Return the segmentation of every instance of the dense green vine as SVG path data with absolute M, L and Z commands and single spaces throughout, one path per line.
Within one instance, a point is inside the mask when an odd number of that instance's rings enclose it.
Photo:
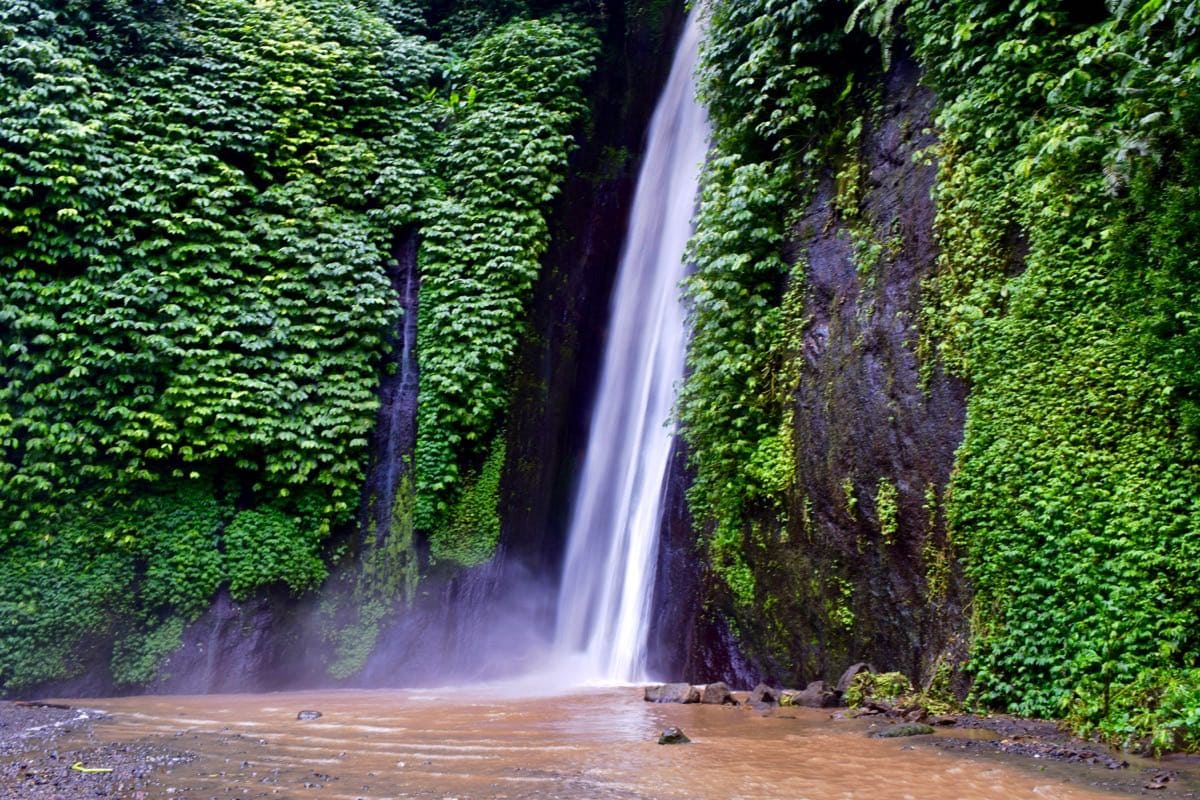
M 590 28 L 556 20 L 522 20 L 506 25 L 482 40 L 463 62 L 447 112 L 449 129 L 435 159 L 446 190 L 424 212 L 427 219 L 420 259 L 422 279 L 419 342 L 421 384 L 416 461 L 418 527 L 433 532 L 445 522 L 456 494 L 461 491 L 460 465 L 482 457 L 481 444 L 493 433 L 509 395 L 507 379 L 527 302 L 549 239 L 545 211 L 565 173 L 573 125 L 586 109 L 581 88 L 596 55 L 597 38 Z
M 426 497 L 447 498 L 460 461 L 474 469 L 472 440 L 489 432 L 508 394 L 501 386 L 547 233 L 542 213 L 560 178 L 597 42 L 590 30 L 563 20 L 522 20 L 476 38 L 410 0 L 377 0 L 369 8 L 339 0 L 166 0 L 17 0 L 0 11 L 0 413 L 0 684 L 14 688 L 69 674 L 83 639 L 118 638 L 111 663 L 119 681 L 144 681 L 222 584 L 238 599 L 268 584 L 301 591 L 325 577 L 320 543 L 357 505 L 377 399 L 380 360 L 399 311 L 384 269 L 400 231 L 424 226 L 423 276 L 421 465 Z M 525 3 L 481 3 L 498 21 L 525 10 Z M 72 627 L 46 616 L 72 617 Z
M 1200 337 L 1195 308 L 1200 301 L 1197 125 L 1200 121 L 1200 16 L 1194 3 L 1165 0 L 1077 7 L 1051 3 L 909 2 L 714 2 L 702 82 L 716 130 L 693 251 L 698 268 L 689 285 L 695 333 L 681 412 L 698 477 L 690 499 L 698 519 L 715 525 L 709 543 L 714 565 L 744 609 L 762 604 L 743 558 L 754 519 L 778 490 L 772 465 L 783 406 L 773 395 L 789 353 L 778 330 L 787 211 L 807 204 L 806 165 L 827 164 L 839 184 L 838 214 L 854 213 L 840 189 L 859 180 L 830 144 L 853 140 L 861 129 L 852 101 L 864 76 L 834 56 L 858 48 L 856 27 L 874 38 L 885 70 L 900 51 L 914 55 L 939 95 L 937 225 L 941 251 L 936 277 L 923 288 L 922 356 L 934 354 L 971 384 L 966 436 L 945 510 L 975 591 L 973 671 L 977 701 L 1026 713 L 1065 716 L 1123 743 L 1160 748 L 1200 747 L 1196 574 L 1200 524 L 1197 414 Z M 880 482 L 873 505 L 885 540 L 894 528 L 895 486 Z
M 695 518 L 713 523 L 709 546 L 713 564 L 742 606 L 749 608 L 754 598 L 754 579 L 743 558 L 747 516 L 765 509 L 774 514 L 794 472 L 784 381 L 773 380 L 783 369 L 795 325 L 784 312 L 782 300 L 791 269 L 782 254 L 792 209 L 806 202 L 812 176 L 804 177 L 803 165 L 817 162 L 836 114 L 833 102 L 847 85 L 834 66 L 843 38 L 841 26 L 848 11 L 816 2 L 757 0 L 750 2 L 712 2 L 700 74 L 701 92 L 713 122 L 712 150 L 702 178 L 702 196 L 690 256 L 697 268 L 685 287 L 691 308 L 690 374 L 680 398 L 680 416 L 697 474 L 688 498 Z M 791 279 L 803 283 L 802 271 Z
M 1025 713 L 1069 716 L 1084 728 L 1096 726 L 1119 743 L 1168 748 L 1200 746 L 1200 721 L 1193 712 L 1199 694 L 1197 637 L 1200 455 L 1192 426 L 1197 372 L 1197 192 L 1200 55 L 1194 3 L 1118 3 L 1089 15 L 1041 2 L 983 9 L 972 3 L 914 4 L 905 21 L 943 101 L 938 120 L 944 140 L 938 196 L 942 262 L 930 292 L 927 329 L 942 337 L 942 355 L 972 382 L 967 431 L 949 504 L 952 526 L 967 548 L 968 572 L 976 588 L 974 670 L 978 700 Z

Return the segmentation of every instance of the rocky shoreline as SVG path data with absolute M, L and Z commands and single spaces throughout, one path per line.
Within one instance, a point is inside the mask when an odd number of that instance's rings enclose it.
M 854 695 L 851 689 L 872 683 L 857 676 L 862 675 L 886 678 L 896 673 L 877 676 L 866 663 L 850 667 L 835 686 L 816 680 L 801 690 L 759 685 L 749 692 L 734 692 L 724 683 L 694 685 L 675 683 L 651 685 L 644 688 L 644 701 L 659 703 L 694 703 L 736 706 L 768 715 L 783 716 L 789 706 L 831 710 L 831 719 L 872 719 L 866 734 L 878 738 L 925 737 L 928 744 L 945 750 L 987 752 L 1040 760 L 1101 767 L 1107 770 L 1129 770 L 1130 759 L 1102 744 L 1087 741 L 1064 730 L 1057 722 L 996 714 L 940 713 L 924 704 L 922 695 L 910 687 L 889 696 Z M 1160 762 L 1146 762 L 1123 779 L 1113 781 L 1113 788 L 1156 791 L 1179 787 L 1180 772 Z M 1199 759 L 1193 756 L 1179 756 L 1194 770 Z M 1200 795 L 1190 790 L 1178 796 L 1195 797 Z M 934 737 L 935 726 L 943 732 Z
M 118 798 L 122 800 L 152 800 L 174 792 L 163 780 L 172 767 L 194 761 L 195 754 L 176 750 L 157 742 L 111 743 L 100 741 L 95 735 L 95 728 L 109 717 L 104 712 L 58 704 L 19 701 L 0 703 L 0 800 L 72 800 L 76 798 Z M 68 737 L 72 746 L 61 747 Z
M 102 711 L 56 703 L 0 702 L 0 800 L 72 800 L 90 798 L 129 800 L 166 800 L 172 797 L 210 796 L 208 791 L 196 796 L 195 773 L 214 753 L 209 748 L 242 734 L 219 735 L 216 739 L 187 735 L 187 729 L 124 740 L 104 728 L 114 720 Z M 930 747 L 1039 768 L 1042 764 L 1057 762 L 1095 771 L 1088 782 L 1127 795 L 1200 799 L 1197 763 L 1189 758 L 1150 761 L 1121 755 L 1064 733 L 1055 723 L 997 715 L 943 714 L 925 718 L 936 723 L 936 735 L 915 735 L 901 750 Z M 761 686 L 750 692 L 734 691 L 723 685 L 666 684 L 644 688 L 643 697 L 654 702 L 721 704 L 732 714 L 753 714 L 784 719 L 804 716 L 803 703 L 830 703 L 837 687 L 808 687 L 800 691 Z M 911 722 L 912 709 L 894 705 L 888 712 L 863 707 L 854 715 L 848 707 L 819 706 L 832 718 L 860 728 L 864 734 L 877 736 Z M 262 792 L 278 791 L 281 785 L 268 771 L 255 780 Z M 330 781 L 319 775 L 303 786 L 315 788 Z M 264 740 L 254 741 L 267 754 L 273 746 Z M 229 769 L 236 771 L 238 755 Z

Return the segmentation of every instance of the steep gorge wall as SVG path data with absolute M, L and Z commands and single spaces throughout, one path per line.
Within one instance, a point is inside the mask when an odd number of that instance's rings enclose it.
M 693 250 L 698 272 L 689 282 L 695 332 L 681 411 L 694 479 L 688 497 L 707 560 L 705 619 L 728 628 L 756 674 L 787 682 L 833 677 L 848 660 L 863 658 L 988 707 L 1067 718 L 1080 729 L 1146 749 L 1196 748 L 1198 692 L 1195 585 L 1197 453 L 1196 242 L 1197 19 L 1190 5 L 1168 2 L 1081 7 L 1035 2 L 1018 7 L 957 2 L 716 2 L 701 83 L 717 126 Z M 731 674 L 729 662 L 693 636 L 693 677 Z
M 965 385 L 935 364 L 919 363 L 921 285 L 936 269 L 933 188 L 937 168 L 929 157 L 934 97 L 920 82 L 920 71 L 911 60 L 899 58 L 882 81 L 878 105 L 865 115 L 861 141 L 849 157 L 859 159 L 859 186 L 839 187 L 833 173 L 822 175 L 811 204 L 794 227 L 786 247 L 802 269 L 796 277 L 803 282 L 799 350 L 788 355 L 798 362 L 792 414 L 796 483 L 788 492 L 786 525 L 748 543 L 747 563 L 755 574 L 764 613 L 741 622 L 765 673 L 791 684 L 833 676 L 847 664 L 861 660 L 923 678 L 931 674 L 932 661 L 950 647 L 956 663 L 966 654 L 962 590 L 948 547 L 943 503 L 965 418 Z
M 943 500 L 963 431 L 967 387 L 935 363 L 922 365 L 918 352 L 922 284 L 936 269 L 934 185 L 938 168 L 932 157 L 934 94 L 921 83 L 921 70 L 906 56 L 881 77 L 859 138 L 847 154 L 852 178 L 824 165 L 808 206 L 792 224 L 782 247 L 793 268 L 786 294 L 795 298 L 789 321 L 797 330 L 778 379 L 786 384 L 795 481 L 787 490 L 785 522 L 766 519 L 745 542 L 744 557 L 756 585 L 755 604 L 723 622 L 721 613 L 700 614 L 686 640 L 686 672 L 695 681 L 718 677 L 738 683 L 761 678 L 790 685 L 835 678 L 846 665 L 860 660 L 922 678 L 931 675 L 939 656 L 958 664 L 965 656 L 967 626 L 963 610 L 966 589 L 948 544 Z M 722 588 L 709 577 L 710 603 L 721 604 Z M 731 623 L 740 632 L 735 644 L 722 632 Z M 683 461 L 678 461 L 677 480 L 686 480 Z
M 665 3 L 585 4 L 488 0 L 428 4 L 385 0 L 343 15 L 335 5 L 294 0 L 257 16 L 240 3 L 170 2 L 142 15 L 107 0 L 65 10 L 31 0 L 0 12 L 7 42 L 49 63 L 66 51 L 94 90 L 88 103 L 57 102 L 46 132 L 3 127 L 5 213 L 57 199 L 19 185 L 44 156 L 38 144 L 61 124 L 79 134 L 57 167 L 85 185 L 82 227 L 16 225 L 0 247 L 6 348 L 0 512 L 3 572 L 0 677 L 6 692 L 101 693 L 138 687 L 178 691 L 274 687 L 317 681 L 407 681 L 473 660 L 499 586 L 550 588 L 557 545 L 551 517 L 562 512 L 562 476 L 587 408 L 588 387 L 641 137 L 683 11 Z M 0 84 L 6 104 L 72 79 L 62 70 L 36 74 L 21 67 Z M 231 114 L 205 121 L 205 137 L 184 143 L 159 128 L 187 126 L 212 97 Z M 120 236 L 149 237 L 139 226 L 174 226 L 159 239 L 139 241 L 139 279 L 124 264 L 135 255 L 107 232 L 119 206 Z M 89 297 L 109 310 L 89 319 L 63 318 L 58 348 L 42 329 L 66 302 L 86 317 Z M 298 127 L 275 88 L 296 80 L 311 89 Z M 104 88 L 121 87 L 144 112 L 127 119 Z M 143 122 L 154 153 L 129 153 L 125 137 Z M 67 370 L 96 402 L 76 403 L 57 376 Z M 100 454 L 97 437 L 128 456 L 127 471 Z M 102 422 L 115 414 L 139 418 L 160 433 Z M 240 81 L 204 72 L 215 52 Z M 88 169 L 97 153 L 116 163 L 109 174 Z M 419 655 L 409 672 L 390 660 L 397 652 Z M 152 355 L 161 349 L 184 359 L 179 365 Z M 104 123 L 71 129 L 76 116 Z M 165 85 L 191 87 L 180 99 Z M 512 579 L 529 562 L 528 582 Z

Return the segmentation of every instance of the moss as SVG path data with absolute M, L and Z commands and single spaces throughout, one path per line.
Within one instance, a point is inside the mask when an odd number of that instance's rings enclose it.
M 842 497 L 844 504 L 844 510 L 853 522 L 858 520 L 858 500 L 855 491 L 853 476 L 848 475 L 843 478 L 841 483 Z
M 875 503 L 875 511 L 881 537 L 885 544 L 893 545 L 897 542 L 899 517 L 898 492 L 894 483 L 886 478 L 880 478 L 876 488 Z
M 431 561 L 447 561 L 463 566 L 474 566 L 484 563 L 493 556 L 500 537 L 499 492 L 501 475 L 504 465 L 506 449 L 504 435 L 500 434 L 494 440 L 489 455 L 476 476 L 467 478 L 465 489 L 451 511 L 447 525 L 432 532 L 429 539 Z
M 405 468 L 396 486 L 387 536 L 379 542 L 373 521 L 368 528 L 356 571 L 351 576 L 352 585 L 346 594 L 326 593 L 319 610 L 322 638 L 332 645 L 333 657 L 327 667 L 328 674 L 337 679 L 348 678 L 362 669 L 375 647 L 382 624 L 412 604 L 420 578 L 418 556 L 414 541 L 414 488 L 410 472 Z
M 171 617 L 149 630 L 130 634 L 114 643 L 111 665 L 112 676 L 117 686 L 125 686 L 145 684 L 155 679 L 169 677 L 161 672 L 167 657 L 181 646 L 184 621 L 178 617 Z

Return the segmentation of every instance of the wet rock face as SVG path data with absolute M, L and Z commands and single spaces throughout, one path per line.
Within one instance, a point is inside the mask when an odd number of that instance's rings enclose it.
M 873 734 L 877 738 L 891 738 L 933 734 L 934 730 L 931 726 L 918 723 L 902 723 L 889 726 Z
M 680 744 L 685 744 L 691 741 L 682 730 L 677 727 L 669 727 L 664 729 L 658 740 L 659 745 Z
M 781 695 L 780 700 L 781 705 L 814 708 L 829 708 L 841 705 L 841 694 L 828 685 L 823 681 L 813 681 L 803 690 L 784 690 Z
M 681 703 L 686 704 L 697 703 L 701 701 L 701 693 L 697 688 L 686 683 L 670 683 L 668 684 L 647 686 L 644 691 L 644 700 L 648 702 L 661 703 Z
M 796 686 L 815 679 L 835 680 L 846 663 L 864 660 L 926 680 L 940 654 L 962 655 L 962 598 L 946 539 L 943 498 L 964 426 L 966 387 L 934 365 L 922 365 L 918 358 L 922 283 L 935 268 L 934 205 L 931 196 L 937 165 L 917 156 L 934 143 L 931 118 L 936 98 L 920 84 L 920 70 L 910 61 L 899 57 L 882 84 L 878 109 L 866 113 L 859 148 L 857 190 L 836 181 L 831 167 L 794 231 L 789 254 L 807 268 L 802 327 L 796 335 L 799 380 L 794 390 L 796 485 L 788 500 L 786 529 L 747 545 L 747 558 L 755 578 L 757 607 L 770 611 L 737 621 L 742 651 L 763 679 Z
M 180 648 L 168 656 L 160 672 L 163 677 L 147 687 L 150 691 L 168 693 L 209 693 L 253 691 L 294 684 L 303 670 L 302 634 L 284 622 L 288 619 L 288 598 L 263 595 L 237 603 L 223 589 L 207 612 L 185 628 Z

